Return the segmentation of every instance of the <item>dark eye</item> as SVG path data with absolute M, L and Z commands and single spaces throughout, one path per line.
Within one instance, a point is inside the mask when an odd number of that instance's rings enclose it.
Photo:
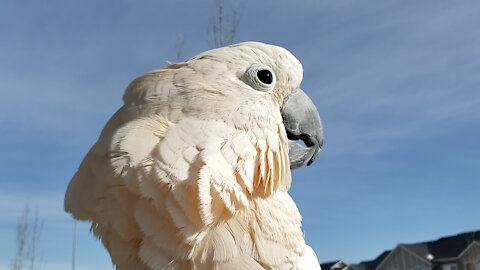
M 257 76 L 259 80 L 263 83 L 268 85 L 272 83 L 273 82 L 273 78 L 272 74 L 269 70 L 263 69 L 265 70 L 260 70 L 257 72 Z
M 245 71 L 241 78 L 245 83 L 255 90 L 263 92 L 267 92 L 273 90 L 275 85 L 276 79 L 276 75 L 271 68 L 264 64 L 259 63 L 255 63 L 248 67 Z

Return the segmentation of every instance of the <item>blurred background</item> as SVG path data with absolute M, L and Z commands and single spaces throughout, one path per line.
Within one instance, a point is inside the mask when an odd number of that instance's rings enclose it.
M 289 49 L 304 65 L 304 79 L 302 87 L 316 104 L 324 124 L 325 146 L 314 164 L 294 172 L 291 193 L 303 216 L 303 226 L 308 244 L 312 246 L 321 262 L 343 259 L 350 262 L 369 260 L 400 243 L 421 242 L 480 228 L 480 18 L 480 1 L 414 0 L 399 1 L 387 0 L 357 1 L 352 0 L 258 1 L 209 0 L 201 1 L 139 1 L 1 0 L 0 16 L 0 270 L 12 269 L 18 250 L 18 236 L 24 226 L 28 228 L 29 254 L 25 255 L 25 270 L 34 253 L 35 269 L 72 269 L 74 221 L 63 209 L 63 197 L 67 184 L 110 116 L 122 105 L 121 98 L 126 87 L 134 78 L 148 71 L 164 67 L 167 61 L 181 61 L 218 45 L 251 40 L 279 45 Z M 113 269 L 109 257 L 102 245 L 89 231 L 89 223 L 78 222 L 76 269 Z M 224 20 L 219 26 L 219 13 Z

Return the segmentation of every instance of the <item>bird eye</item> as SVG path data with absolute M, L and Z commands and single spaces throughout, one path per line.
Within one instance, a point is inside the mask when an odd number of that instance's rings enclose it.
M 275 74 L 273 73 L 271 68 L 263 64 L 257 63 L 253 64 L 246 70 L 241 79 L 250 86 L 254 89 L 259 91 L 266 92 L 270 91 L 274 89 L 275 79 Z
M 265 84 L 271 84 L 273 82 L 273 78 L 272 73 L 268 70 L 264 69 L 257 72 L 257 76 L 260 81 Z

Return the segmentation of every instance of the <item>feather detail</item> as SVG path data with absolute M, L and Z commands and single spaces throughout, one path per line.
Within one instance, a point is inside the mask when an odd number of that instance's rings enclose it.
M 237 256 L 237 247 L 233 236 L 225 226 L 216 226 L 215 229 L 211 230 L 208 235 L 204 240 L 202 244 L 201 252 L 200 257 L 200 263 L 203 264 L 214 261 L 215 262 L 225 262 L 230 261 Z
M 174 125 L 167 120 L 159 116 L 155 116 L 150 118 L 141 118 L 138 120 L 130 122 L 121 127 L 114 135 L 112 140 L 111 153 L 117 153 L 125 155 L 128 155 L 128 162 L 131 167 L 135 166 L 146 157 L 148 156 L 153 149 L 165 135 L 168 130 Z M 142 140 L 138 140 L 138 138 L 142 138 Z M 114 163 L 113 167 L 117 167 Z
M 173 259 L 166 256 L 164 254 L 160 249 L 147 238 L 145 238 L 142 242 L 139 252 L 139 256 L 143 262 L 147 265 L 152 269 L 163 269 L 164 266 L 167 265 L 173 261 Z

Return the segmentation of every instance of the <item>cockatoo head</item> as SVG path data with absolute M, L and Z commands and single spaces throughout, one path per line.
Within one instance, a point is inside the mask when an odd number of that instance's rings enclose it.
M 170 121 L 175 122 L 175 110 L 180 115 L 190 115 L 203 119 L 227 122 L 239 129 L 248 130 L 261 129 L 270 125 L 282 124 L 288 137 L 290 168 L 294 169 L 306 164 L 312 163 L 323 143 L 322 125 L 316 107 L 307 95 L 299 88 L 303 77 L 303 69 L 301 63 L 287 50 L 277 46 L 256 42 L 245 42 L 204 52 L 183 63 L 173 64 L 165 69 L 176 69 L 172 80 L 175 87 L 181 91 L 178 95 L 168 97 L 171 112 L 169 117 Z M 145 102 L 155 102 L 163 90 L 159 89 L 157 94 L 153 93 L 147 93 L 140 97 Z M 128 107 L 128 102 L 137 102 L 129 94 L 129 88 L 123 98 Z M 295 140 L 302 140 L 304 145 L 298 144 Z

